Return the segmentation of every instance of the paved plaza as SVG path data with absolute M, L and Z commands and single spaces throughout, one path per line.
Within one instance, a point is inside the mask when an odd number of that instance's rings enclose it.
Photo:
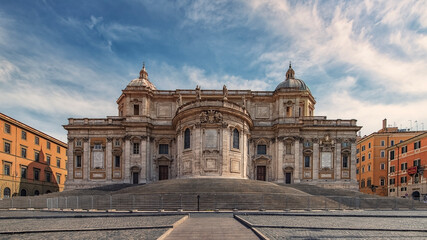
M 427 239 L 427 211 L 365 211 L 361 210 L 353 211 L 288 211 L 262 212 L 258 211 L 246 212 L 180 212 L 74 212 L 52 211 L 0 210 L 0 239 L 159 239 L 300 239 L 401 239 L 405 238 L 418 239 Z

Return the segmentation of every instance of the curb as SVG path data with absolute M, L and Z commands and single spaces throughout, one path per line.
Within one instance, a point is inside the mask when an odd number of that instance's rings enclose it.
M 163 240 L 171 234 L 173 230 L 181 224 L 188 219 L 188 215 L 187 215 L 183 217 L 172 225 L 172 228 L 169 229 L 158 238 L 157 240 Z
M 252 230 L 260 239 L 265 240 L 271 240 L 257 229 L 253 227 L 251 223 L 236 215 L 233 215 L 233 217 L 243 225 Z

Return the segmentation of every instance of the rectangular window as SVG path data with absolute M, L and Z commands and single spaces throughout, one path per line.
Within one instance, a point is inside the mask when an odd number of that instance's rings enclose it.
M 27 135 L 25 131 L 21 131 L 21 139 L 26 140 L 27 139 Z
M 97 150 L 102 150 L 102 144 L 97 143 L 94 145 L 94 149 Z
M 407 153 L 407 146 L 403 146 L 401 149 L 402 154 Z
M 421 166 L 420 163 L 421 165 L 421 160 L 419 159 L 413 161 L 413 166 Z
M 60 153 L 61 151 L 61 150 L 60 146 L 57 146 L 57 153 Z
M 381 158 L 384 158 L 385 156 L 385 151 L 383 150 L 381 150 L 380 155 Z
M 39 152 L 36 151 L 34 154 L 34 160 L 37 162 L 41 161 L 40 160 L 40 156 Z
M 371 143 L 368 143 L 368 148 L 371 148 Z
M 133 154 L 139 154 L 140 150 L 139 147 L 139 143 L 133 143 Z
M 57 158 L 56 163 L 57 167 L 60 168 L 61 166 L 61 159 L 59 158 Z
M 390 166 L 390 173 L 396 172 L 395 171 L 395 166 Z
M 117 168 L 120 168 L 121 163 L 120 162 L 120 156 L 115 156 L 114 166 Z
M 81 168 L 82 166 L 82 160 L 81 162 L 82 159 L 80 155 L 77 155 L 76 158 L 76 168 Z
M 404 176 L 402 177 L 401 178 L 401 183 L 406 183 L 407 182 L 407 178 L 408 177 Z
M 27 167 L 21 167 L 21 178 L 25 178 L 23 179 L 27 178 Z
M 385 141 L 383 140 L 381 140 L 381 146 L 385 146 Z
M 383 170 L 385 169 L 385 163 L 380 163 L 380 169 Z
M 385 184 L 385 180 L 386 179 L 382 178 L 380 180 L 380 186 L 384 186 Z
M 348 142 L 342 142 L 342 147 L 345 148 L 350 146 L 350 143 Z
M 304 167 L 306 168 L 310 168 L 310 164 L 311 160 L 310 162 L 310 156 L 304 156 Z
M 11 128 L 9 124 L 5 123 L 4 126 L 4 132 L 10 134 L 11 132 Z
M 390 146 L 394 146 L 394 140 L 391 140 L 390 142 Z
M 365 186 L 365 181 L 363 179 L 361 182 L 361 188 L 364 188 Z
M 368 153 L 368 159 L 371 159 L 371 153 Z
M 362 156 L 362 162 L 365 161 L 365 156 Z
M 393 150 L 389 152 L 390 156 L 390 160 L 394 160 L 395 156 L 394 152 L 395 154 L 394 150 Z
M 366 172 L 365 171 L 365 167 L 363 165 L 362 169 L 362 173 Z
M 371 171 L 371 165 L 368 165 L 368 172 Z
M 115 146 L 120 146 L 121 144 L 120 145 L 120 141 L 121 140 L 117 139 L 115 141 Z
M 287 143 L 285 146 L 286 150 L 286 154 L 292 154 L 291 145 L 291 143 Z
M 359 158 L 356 158 L 356 163 L 359 163 Z
M 35 136 L 35 144 L 38 145 L 39 145 L 39 137 Z
M 390 185 L 394 185 L 395 183 L 395 178 L 391 178 L 390 180 L 389 178 L 389 183 Z
M 49 172 L 45 172 L 46 180 L 46 182 L 51 182 L 51 173 Z
M 11 149 L 10 144 L 9 142 L 4 142 L 4 152 L 10 154 Z
M 371 183 L 371 179 L 368 179 L 367 181 L 367 185 L 369 188 L 372 184 Z
M 82 146 L 82 142 L 79 140 L 76 141 L 76 146 L 82 147 L 80 146 Z
M 344 155 L 342 161 L 343 161 L 342 164 L 343 169 L 344 168 L 348 168 L 348 156 L 346 155 Z
M 309 141 L 305 141 L 304 143 L 304 147 L 311 147 L 311 143 Z
M 357 155 L 359 152 L 359 148 L 357 148 L 356 151 Z
M 139 115 L 139 106 L 140 105 L 136 104 L 134 106 L 134 114 L 135 116 Z
M 46 158 L 47 165 L 50 165 L 51 161 L 51 156 L 47 155 Z
M 34 168 L 34 180 L 37 180 L 38 182 L 40 175 L 40 169 Z
M 359 168 L 356 168 L 356 174 L 359 174 Z
M 159 144 L 159 154 L 168 154 L 168 148 L 169 148 L 168 144 Z
M 23 147 L 21 149 L 21 156 L 22 158 L 26 158 L 27 154 L 26 155 L 27 149 Z
M 363 144 L 362 149 L 362 151 L 365 151 L 365 146 Z
M 266 151 L 266 145 L 264 144 L 260 144 L 258 145 L 257 146 L 257 154 L 261 154 L 260 155 L 268 153 Z
M 421 148 L 421 141 L 416 141 L 418 142 L 414 142 L 414 150 L 417 149 Z
M 56 177 L 57 184 L 61 184 L 61 175 L 59 174 L 57 174 Z
M 401 169 L 402 171 L 407 169 L 407 163 L 402 163 L 401 165 Z
M 8 176 L 12 175 L 11 174 L 10 170 L 11 168 L 10 164 L 4 164 L 4 175 Z
M 46 144 L 47 144 L 46 147 L 47 145 L 47 149 L 51 149 L 51 144 L 48 140 Z

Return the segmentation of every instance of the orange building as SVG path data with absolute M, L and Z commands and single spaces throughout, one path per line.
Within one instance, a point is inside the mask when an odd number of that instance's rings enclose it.
M 417 200 L 421 198 L 427 200 L 427 132 L 425 132 L 416 136 L 388 148 L 387 147 L 390 170 L 388 176 L 389 188 L 389 196 L 410 197 Z
M 58 140 L 46 134 L 1 113 L 0 114 L 0 157 L 1 163 L 0 186 L 0 199 L 14 196 L 18 196 L 36 195 L 63 190 L 67 172 L 66 168 L 67 164 L 66 150 L 68 146 L 63 142 Z
M 392 146 L 420 134 L 420 132 L 400 130 L 396 127 L 387 127 L 387 122 L 385 118 L 383 121 L 383 128 L 380 130 L 362 138 L 357 141 L 356 158 L 356 173 L 360 191 L 364 193 L 380 195 L 381 196 L 388 196 L 387 180 L 388 176 L 388 152 L 386 151 L 387 147 Z

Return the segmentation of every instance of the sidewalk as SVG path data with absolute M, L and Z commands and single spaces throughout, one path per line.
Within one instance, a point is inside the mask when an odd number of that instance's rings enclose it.
M 250 240 L 252 239 L 257 240 L 259 239 L 252 231 L 241 224 L 236 220 L 232 216 L 232 214 L 190 214 L 189 218 L 170 233 L 166 240 L 185 239 L 209 239 L 213 240 L 218 239 L 235 239 Z

